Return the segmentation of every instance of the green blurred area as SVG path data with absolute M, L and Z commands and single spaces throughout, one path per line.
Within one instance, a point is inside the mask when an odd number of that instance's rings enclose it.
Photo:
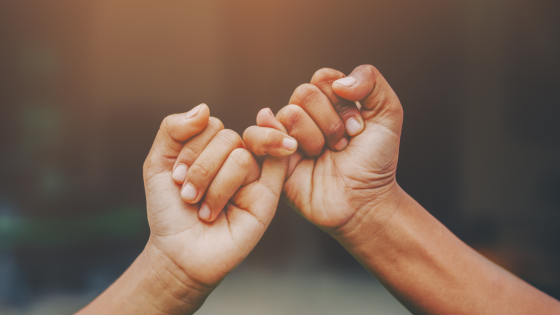
M 81 245 L 108 241 L 137 239 L 147 234 L 149 230 L 145 209 L 139 207 L 127 206 L 114 209 L 99 214 L 77 217 L 26 217 L 5 215 L 0 217 L 0 249 L 27 248 L 47 248 L 71 246 L 79 244 Z

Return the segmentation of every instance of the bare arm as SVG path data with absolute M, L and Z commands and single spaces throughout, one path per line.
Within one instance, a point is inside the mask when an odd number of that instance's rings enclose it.
M 252 155 L 246 150 L 240 136 L 232 130 L 224 129 L 220 120 L 209 116 L 209 108 L 203 104 L 186 113 L 170 115 L 163 121 L 154 143 L 144 165 L 144 180 L 147 202 L 147 214 L 150 227 L 150 238 L 143 252 L 126 272 L 108 289 L 78 314 L 99 314 L 193 314 L 204 302 L 207 297 L 232 270 L 241 263 L 259 241 L 275 213 L 287 167 L 287 158 L 265 158 L 260 166 Z M 294 149 L 285 150 L 281 153 L 288 156 Z
M 336 239 L 401 302 L 414 314 L 560 314 L 560 303 L 482 256 L 460 240 L 399 187 L 396 185 L 393 199 L 386 204 L 381 204 L 390 215 L 384 227 L 377 231 L 370 227 L 380 209 L 364 209 L 359 213 L 342 229 L 334 233 Z
M 295 90 L 289 105 L 280 110 L 276 116 L 290 135 L 298 141 L 299 150 L 291 156 L 286 180 L 283 190 L 284 197 L 294 210 L 333 236 L 398 298 L 411 312 L 423 314 L 560 314 L 560 302 L 541 292 L 488 260 L 463 243 L 400 188 L 395 180 L 403 116 L 403 110 L 398 97 L 377 69 L 370 65 L 358 66 L 347 78 L 342 72 L 331 69 L 322 69 L 316 72 L 310 83 L 302 85 Z M 258 148 L 270 146 L 270 136 L 265 136 L 264 125 L 249 128 L 243 136 L 248 149 L 258 154 Z M 275 154 L 269 150 L 262 150 L 267 154 Z M 355 101 L 360 101 L 361 107 L 356 106 Z

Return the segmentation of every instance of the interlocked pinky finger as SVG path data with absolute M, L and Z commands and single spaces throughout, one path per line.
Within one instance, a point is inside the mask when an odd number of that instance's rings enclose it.
M 228 201 L 232 198 L 239 188 L 255 181 L 260 177 L 260 168 L 253 156 L 245 149 L 240 148 L 233 150 L 210 185 L 208 189 L 204 200 L 199 211 L 199 218 L 204 221 L 211 222 L 215 220 L 226 205 Z

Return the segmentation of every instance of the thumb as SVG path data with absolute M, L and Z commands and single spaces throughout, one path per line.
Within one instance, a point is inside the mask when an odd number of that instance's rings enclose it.
M 354 69 L 352 73 L 345 78 L 340 79 L 333 82 L 332 89 L 338 96 L 351 101 L 360 102 L 361 107 L 361 114 L 366 122 L 374 123 L 384 125 L 400 136 L 402 126 L 403 112 L 399 99 L 396 94 L 385 79 L 377 69 L 370 65 L 361 65 Z

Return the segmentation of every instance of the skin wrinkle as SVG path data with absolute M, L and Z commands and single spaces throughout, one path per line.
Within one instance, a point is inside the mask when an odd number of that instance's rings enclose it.
M 155 233 L 154 234 L 158 236 L 174 236 L 182 233 L 194 227 L 201 222 L 196 222 L 191 225 L 187 227 L 184 228 L 184 229 L 174 233 L 165 234 L 161 234 Z M 167 209 L 171 208 L 173 206 L 168 206 L 163 209 Z M 157 213 L 164 212 L 167 210 L 163 210 Z M 152 213 L 152 215 L 157 215 L 156 213 Z M 157 228 L 157 225 L 156 226 Z
M 203 131 L 198 134 L 194 137 L 188 140 L 181 150 L 177 159 L 182 161 L 185 160 L 185 164 L 189 166 L 193 164 L 198 156 L 202 153 L 207 145 L 216 135 L 220 131 L 224 129 L 222 122 L 218 119 L 214 117 L 210 117 L 207 125 Z M 184 150 L 188 150 L 189 152 L 185 153 Z M 207 138 L 211 135 L 210 139 Z
M 337 120 L 333 122 L 332 122 L 324 133 L 325 137 L 329 137 L 333 136 L 337 134 L 341 128 L 344 128 L 344 124 L 341 120 Z
M 233 242 L 237 247 L 240 251 L 244 251 L 245 249 L 241 247 L 235 239 L 233 229 L 232 231 L 231 226 L 229 220 L 227 216 L 227 212 L 229 211 L 226 211 L 226 218 L 228 221 L 228 226 L 230 233 L 230 238 L 231 242 Z
M 306 83 L 298 87 L 294 93 L 290 102 L 303 107 L 307 111 L 312 108 L 316 108 L 320 106 L 320 98 L 324 95 L 320 88 L 315 85 Z M 325 130 L 320 131 L 325 135 L 326 139 L 336 135 L 342 131 L 340 130 L 344 130 L 344 124 L 341 119 L 337 119 L 329 125 Z M 327 96 L 324 97 L 329 100 Z
M 340 177 L 341 173 L 340 172 L 334 163 L 332 164 L 333 168 L 333 173 L 337 173 Z M 341 177 L 342 183 L 343 181 L 345 191 L 347 191 L 351 195 L 350 190 L 348 186 L 344 181 L 343 177 Z M 356 212 L 355 210 L 346 221 L 339 226 L 341 226 L 348 222 L 355 214 Z M 336 226 L 334 227 L 329 228 L 331 229 L 325 229 L 326 232 L 329 233 L 333 230 L 337 228 Z
M 373 84 L 363 104 L 373 108 L 362 112 L 370 131 L 347 147 L 347 152 L 333 152 L 326 147 L 322 131 L 332 127 L 319 128 L 301 107 L 287 107 L 284 122 L 292 120 L 291 132 L 300 133 L 301 139 L 314 139 L 320 142 L 308 141 L 311 147 L 320 144 L 316 149 L 323 154 L 315 159 L 305 159 L 298 153 L 287 161 L 292 171 L 284 180 L 283 198 L 290 196 L 295 210 L 313 223 L 326 230 L 340 242 L 406 306 L 418 313 L 450 314 L 467 313 L 497 313 L 496 305 L 513 314 L 511 305 L 519 306 L 518 298 L 535 298 L 528 306 L 538 310 L 548 307 L 538 305 L 544 298 L 537 299 L 534 293 L 524 290 L 511 278 L 503 278 L 505 282 L 487 275 L 497 275 L 496 268 L 455 237 L 400 188 L 395 179 L 403 111 L 396 95 L 377 70 L 372 65 L 363 65 L 354 71 L 360 85 L 344 94 L 361 96 Z M 167 180 L 151 177 L 149 182 L 145 182 L 149 208 L 155 210 L 149 215 L 151 228 L 160 228 L 159 232 L 174 231 L 194 219 L 193 227 L 172 236 L 162 237 L 152 234 L 147 249 L 155 248 L 160 264 L 147 260 L 158 281 L 151 281 L 166 294 L 153 291 L 145 297 L 166 298 L 164 303 L 153 305 L 154 309 L 186 310 L 195 301 L 200 301 L 189 312 L 195 312 L 207 295 L 205 288 L 213 288 L 246 257 L 263 233 L 275 212 L 278 196 L 274 176 L 281 184 L 277 163 L 272 170 L 259 179 L 237 191 L 213 223 L 205 223 L 191 213 L 184 213 L 185 207 L 180 197 L 171 195 L 180 191 L 171 179 L 169 170 L 161 169 L 167 162 L 165 158 L 158 160 L 161 154 L 173 154 L 172 145 L 159 131 L 150 157 L 157 163 L 152 168 L 167 176 Z M 245 181 L 249 173 L 247 159 L 231 148 L 225 162 L 231 157 L 235 170 L 245 167 Z M 220 149 L 230 148 L 230 142 L 240 141 L 229 131 L 224 131 L 213 144 Z M 325 105 L 313 98 L 313 88 L 303 85 L 298 88 L 313 106 Z M 215 165 L 203 154 L 201 164 L 206 167 Z M 488 294 L 478 288 L 501 291 Z M 113 294 L 121 292 L 122 284 L 113 290 Z M 168 125 L 173 122 L 171 118 L 165 118 L 166 130 Z M 223 161 L 223 156 L 215 154 L 216 159 Z M 169 220 L 179 214 L 181 220 Z M 162 267 L 161 272 L 154 271 L 154 267 Z M 216 190 L 212 186 L 206 193 Z M 154 220 L 162 226 L 154 225 Z M 187 133 L 193 130 L 181 130 Z M 215 169 L 206 169 L 209 173 Z
M 188 299 L 175 292 L 171 288 L 169 284 L 160 277 L 158 272 L 157 276 L 161 283 L 163 283 L 162 287 L 163 287 L 165 291 L 169 293 L 172 297 L 180 301 L 185 303 L 192 304 L 192 302 Z M 189 287 L 187 284 L 182 281 L 175 275 L 167 269 L 163 267 L 163 270 L 166 270 L 168 274 L 178 281 L 180 283 L 185 287 Z M 152 270 L 157 273 L 157 272 L 153 266 Z M 190 288 L 193 289 L 195 288 Z
M 228 147 L 235 147 L 240 146 L 244 148 L 244 144 L 240 136 L 234 131 L 230 129 L 222 129 L 224 130 L 220 130 L 213 140 L 220 142 L 223 146 Z
M 190 167 L 189 163 L 190 164 L 192 165 L 196 159 L 202 152 L 198 150 L 197 146 L 193 144 L 194 145 L 190 145 L 188 144 L 184 146 L 183 146 L 181 154 L 184 152 L 182 151 L 190 151 L 185 153 L 185 156 L 190 157 L 185 161 L 185 165 L 186 165 Z
M 158 279 L 163 288 L 166 292 L 170 294 L 170 296 L 184 303 L 192 305 L 197 305 L 190 299 L 181 297 L 178 293 L 172 292 L 175 290 L 170 289 L 169 285 L 161 276 L 154 266 L 153 260 L 150 257 L 149 253 L 146 253 L 146 258 L 149 266 L 152 270 Z M 205 292 L 186 283 L 179 279 L 175 274 L 171 272 L 166 268 L 164 266 L 164 270 L 175 279 L 185 287 L 200 293 L 204 294 Z M 157 308 L 161 311 L 164 311 L 153 303 L 151 304 Z M 168 313 L 171 314 L 173 313 Z
M 217 199 L 223 199 L 227 196 L 221 192 L 223 190 L 218 190 L 212 185 L 210 185 L 207 190 L 206 195 L 206 196 L 211 195 L 215 197 Z
M 307 200 L 306 203 L 301 206 L 301 209 L 297 210 L 301 212 L 302 209 L 311 204 L 311 192 L 305 199 Z M 305 167 L 304 165 L 300 164 L 303 161 L 307 161 L 310 159 L 301 159 L 299 163 L 294 167 L 294 170 L 292 174 L 295 173 L 299 165 L 301 167 Z M 293 199 L 294 201 L 298 199 L 299 196 L 301 196 L 301 190 L 296 190 L 296 195 Z M 315 163 L 313 163 L 313 168 L 311 172 L 313 172 Z M 298 209 L 296 208 L 294 203 L 294 207 L 291 208 L 296 209 Z M 312 181 L 310 185 L 311 187 L 312 183 Z
M 356 223 L 356 230 L 359 230 L 359 226 L 363 225 L 360 224 L 365 216 L 357 215 L 360 213 L 367 212 L 367 206 L 370 204 L 364 203 L 360 206 L 359 206 L 348 221 L 344 224 L 332 231 L 332 233 L 337 233 L 342 230 L 344 230 L 347 224 L 351 224 L 352 219 L 357 219 L 359 223 Z M 404 201 L 402 199 L 388 219 L 379 230 L 369 237 L 362 243 L 362 247 L 374 241 L 386 228 L 393 220 L 396 214 L 399 210 L 401 206 Z M 372 203 L 374 200 L 381 199 L 379 196 L 375 198 L 372 198 Z M 373 210 L 376 206 L 376 205 L 371 206 Z M 377 206 L 380 204 L 384 204 L 382 200 L 381 203 L 378 203 Z M 379 213 L 373 217 L 379 216 Z M 340 237 L 344 237 L 342 234 Z M 360 248 L 360 246 L 357 247 Z
M 269 225 L 261 221 L 258 217 L 259 216 L 257 216 L 250 211 L 247 211 L 261 226 L 264 230 Z
M 245 148 L 241 138 L 231 130 L 223 131 L 218 135 L 192 134 L 198 130 L 212 128 L 211 124 L 196 129 L 196 120 L 191 126 L 185 125 L 183 121 L 171 116 L 162 123 L 150 152 L 143 165 L 144 181 L 148 211 L 147 215 L 151 230 L 151 238 L 146 247 L 147 259 L 139 260 L 98 298 L 84 309 L 83 314 L 105 314 L 104 310 L 112 309 L 119 310 L 119 305 L 132 305 L 140 315 L 152 312 L 175 314 L 181 311 L 192 313 L 199 307 L 214 286 L 245 258 L 260 238 L 274 214 L 288 161 L 266 161 L 267 173 L 261 179 L 253 158 L 246 150 L 235 150 L 239 147 Z M 232 178 L 225 176 L 222 185 L 231 185 L 230 181 L 243 179 L 242 186 L 234 196 L 245 207 L 232 206 L 226 201 L 227 210 L 211 223 L 202 222 L 195 212 L 199 205 L 186 205 L 180 196 L 181 188 L 172 178 L 173 165 L 198 153 L 202 154 L 197 167 L 190 167 L 188 176 L 198 173 L 205 173 L 214 177 L 215 173 L 209 166 L 223 167 L 225 162 L 231 159 L 225 171 L 233 170 Z M 134 285 L 138 278 L 146 288 L 155 288 L 146 293 L 144 300 L 137 297 L 145 289 Z M 171 140 L 180 138 L 187 140 L 198 139 L 182 150 L 185 145 Z M 213 141 L 212 148 L 202 150 L 202 146 Z M 208 192 L 220 192 L 219 187 L 210 187 Z M 147 278 L 141 275 L 147 271 L 156 273 Z M 142 272 L 142 260 L 149 264 Z M 161 302 L 151 305 L 151 302 L 162 298 Z M 213 163 L 214 158 L 219 159 L 220 165 Z M 258 177 L 249 183 L 256 172 Z M 208 119 L 208 111 L 205 116 L 198 119 Z M 224 154 L 214 154 L 215 149 Z M 173 138 L 168 134 L 173 132 Z
M 206 284 L 198 280 L 191 276 L 186 272 L 181 265 L 177 263 L 174 259 L 167 254 L 167 253 L 160 250 L 156 247 L 163 256 L 167 258 L 168 262 L 169 261 L 179 270 L 191 281 L 195 284 L 201 287 L 202 289 L 193 286 L 189 284 L 184 285 L 190 289 L 191 289 L 200 293 L 206 293 L 203 289 L 213 290 L 214 286 Z M 178 279 L 176 279 L 180 282 L 183 282 Z
M 277 193 L 271 185 L 267 182 L 266 177 L 263 177 L 261 173 L 261 177 L 257 180 L 259 184 L 271 193 L 275 198 L 279 199 L 281 193 Z M 272 160 L 277 159 L 273 157 L 272 157 L 268 158 Z
M 197 158 L 197 161 L 189 168 L 189 172 L 192 172 L 192 177 L 197 178 L 204 178 L 208 177 L 210 173 L 209 169 L 213 169 L 213 163 L 211 160 L 204 158 L 199 157 L 201 163 L 200 164 Z M 205 164 L 209 164 L 207 166 L 203 165 Z
M 369 152 L 363 152 L 363 150 L 366 150 L 359 147 L 357 147 L 356 151 L 353 153 L 360 154 L 364 157 L 360 160 L 357 156 L 351 155 L 348 157 L 354 161 L 354 163 L 358 164 L 365 169 L 368 169 L 369 167 L 359 164 L 362 164 L 362 160 L 366 160 L 367 162 L 367 157 L 368 157 L 372 154 Z M 396 163 L 399 161 L 395 158 L 394 158 L 390 160 L 392 161 L 387 162 L 387 164 L 382 166 L 378 165 L 374 165 L 368 162 L 369 166 L 370 166 L 374 168 L 379 169 L 380 172 L 385 172 L 388 170 L 396 169 Z
M 241 171 L 244 175 L 244 180 L 247 176 L 247 167 L 249 167 L 250 166 L 252 157 L 249 157 L 246 152 L 246 151 L 242 149 L 238 150 L 237 149 L 231 152 L 228 158 L 231 158 L 231 161 L 235 164 L 238 169 L 238 171 Z
M 306 104 L 313 104 L 315 100 L 320 97 L 319 93 L 323 93 L 314 85 L 307 83 L 298 86 L 296 89 L 290 102 L 297 105 Z
M 163 171 L 168 169 L 168 167 L 158 167 L 155 171 L 156 166 L 161 164 L 154 161 L 147 159 L 144 164 L 143 166 L 144 170 L 144 182 L 148 181 L 155 176 L 160 174 Z M 162 156 L 161 158 L 167 160 L 169 160 L 169 162 L 172 166 L 175 162 L 175 160 L 169 157 Z M 170 161 L 173 160 L 173 162 Z
M 375 186 L 369 186 L 370 183 L 380 181 L 384 179 L 392 177 L 396 174 L 396 170 L 394 169 L 390 172 L 379 173 L 375 173 L 369 172 L 371 173 L 366 174 L 362 180 L 353 178 L 348 178 L 356 182 L 360 182 L 362 184 L 367 186 L 362 189 L 371 189 L 378 188 L 384 186 L 384 184 Z M 357 187 L 353 187 L 351 188 L 357 189 Z M 367 177 L 368 174 L 372 176 Z M 363 168 L 367 169 L 366 167 Z
M 233 241 L 233 232 L 231 228 L 231 224 L 233 224 L 230 222 L 228 214 L 229 212 L 228 206 L 229 202 L 223 207 L 225 208 L 221 210 L 224 211 L 225 215 L 230 236 L 230 237 Z
M 310 188 L 310 192 L 308 196 L 308 200 L 307 205 L 311 205 L 311 202 L 314 191 L 314 176 L 312 176 L 311 179 Z M 311 174 L 313 174 L 315 173 L 316 165 L 317 164 L 315 160 L 313 163 L 313 167 L 311 171 Z M 312 211 L 309 213 L 313 213 Z M 309 208 L 308 210 L 310 210 Z
M 341 72 L 333 69 L 323 68 L 316 72 L 311 81 L 315 85 L 325 94 L 331 103 L 337 113 L 341 119 L 345 120 L 353 116 L 351 112 L 356 112 L 359 116 L 359 112 L 354 102 L 349 101 L 340 97 L 333 91 L 332 86 L 334 81 L 347 77 Z

